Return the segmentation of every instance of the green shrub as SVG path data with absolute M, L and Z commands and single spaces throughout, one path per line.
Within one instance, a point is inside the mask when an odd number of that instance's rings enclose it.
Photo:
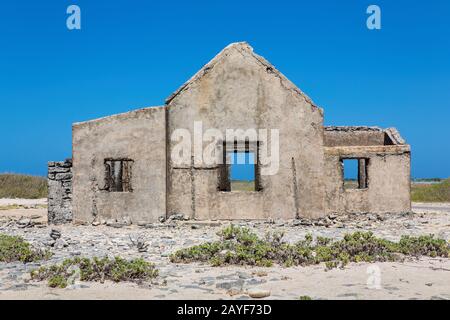
M 65 288 L 72 280 L 76 275 L 77 270 L 79 270 L 79 281 L 98 282 L 102 283 L 106 280 L 117 282 L 127 281 L 134 282 L 148 281 L 158 276 L 158 271 L 153 264 L 146 261 L 140 258 L 128 261 L 119 257 L 110 260 L 108 257 L 100 258 L 95 257 L 91 259 L 87 258 L 78 258 L 64 260 L 61 264 L 42 267 L 31 272 L 31 279 L 41 281 L 47 280 L 50 287 Z
M 445 257 L 449 254 L 448 244 L 445 240 L 441 239 L 437 239 L 432 235 L 424 235 L 426 236 L 412 237 L 403 235 L 398 245 L 398 251 L 406 255 L 418 256 L 425 255 L 425 256 L 438 257 L 436 256 Z
M 247 228 L 243 228 L 230 225 L 217 234 L 221 237 L 221 241 L 209 242 L 179 250 L 171 255 L 170 260 L 175 263 L 206 262 L 214 266 L 233 265 L 271 266 L 275 263 L 286 266 L 319 264 L 323 262 L 328 269 L 345 266 L 350 262 L 373 262 L 396 261 L 402 260 L 406 256 L 415 256 L 448 257 L 450 250 L 449 243 L 441 239 L 436 239 L 432 236 L 408 237 L 404 236 L 398 243 L 375 237 L 371 232 L 357 232 L 345 235 L 343 239 L 334 241 L 328 238 L 318 237 L 315 241 L 309 233 L 304 239 L 294 244 L 284 243 L 280 233 L 266 235 L 265 240 L 261 239 Z
M 34 250 L 31 245 L 22 238 L 18 236 L 11 236 L 3 234 L 0 234 L 0 262 L 14 262 L 19 261 L 25 263 L 32 262 L 40 260 L 48 259 L 52 254 L 48 251 Z

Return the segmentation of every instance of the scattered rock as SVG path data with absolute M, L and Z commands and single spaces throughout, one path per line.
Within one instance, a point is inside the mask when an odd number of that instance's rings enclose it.
M 199 228 L 200 227 L 218 227 L 222 225 L 222 222 L 218 221 L 185 221 L 181 224 L 188 226 L 190 226 L 194 225 Z
M 180 213 L 176 214 L 172 214 L 171 217 L 170 215 L 166 222 L 179 221 L 181 221 L 186 220 L 184 215 Z
M 268 282 L 264 279 L 260 279 L 262 278 L 256 279 L 257 278 L 253 278 L 249 280 L 245 283 L 248 285 L 253 286 L 262 284 Z
M 128 216 L 124 216 L 126 217 L 122 217 L 121 222 L 123 224 L 127 226 L 131 225 L 132 223 L 132 221 L 130 217 Z
M 267 290 L 257 289 L 249 289 L 247 293 L 251 298 L 258 299 L 269 297 L 271 294 L 271 292 Z
M 56 240 L 53 246 L 54 248 L 58 249 L 62 249 L 68 246 L 68 243 L 63 239 L 60 238 Z
M 325 223 L 321 220 L 317 220 L 319 221 L 314 222 L 314 225 L 317 226 L 324 226 L 327 224 Z
M 149 245 L 149 243 L 148 245 L 143 237 L 138 237 L 135 241 L 130 235 L 130 239 L 132 243 L 138 250 L 138 252 L 142 253 L 147 252 Z
M 242 293 L 242 291 L 237 289 L 231 289 L 227 291 L 227 294 L 230 296 L 234 296 L 238 295 Z
M 61 238 L 61 233 L 60 231 L 55 229 L 51 229 L 50 233 L 50 237 L 54 240 L 56 240 L 60 238 Z
M 148 223 L 145 221 L 138 221 L 137 224 L 137 226 L 141 227 L 145 227 Z
M 257 271 L 253 272 L 253 274 L 259 277 L 265 277 L 269 274 L 267 272 L 263 271 Z
M 301 225 L 306 226 L 311 226 L 313 223 L 311 221 L 306 219 L 302 219 L 300 223 Z
M 23 218 L 25 219 L 19 219 L 21 220 L 17 221 L 17 226 L 20 228 L 28 228 L 33 226 L 34 224 L 31 219 L 27 218 Z
M 221 282 L 216 284 L 216 288 L 221 289 L 229 290 L 234 289 L 242 290 L 242 288 L 244 284 L 244 280 L 240 279 L 236 280 L 234 280 Z
M 414 224 L 410 222 L 405 222 L 404 225 L 405 228 L 410 229 L 414 228 Z
M 111 226 L 113 224 L 117 223 L 117 220 L 115 219 L 108 219 L 108 221 L 107 219 L 105 223 L 107 226 Z
M 56 241 L 52 239 L 45 242 L 45 244 L 46 246 L 53 247 Z
M 238 277 L 241 279 L 250 279 L 253 277 L 249 274 L 244 272 L 239 272 L 241 271 L 237 272 Z
M 125 224 L 120 222 L 116 222 L 118 221 L 114 219 L 109 219 L 106 221 L 106 225 L 110 227 L 117 228 L 123 228 L 121 227 L 125 226 Z

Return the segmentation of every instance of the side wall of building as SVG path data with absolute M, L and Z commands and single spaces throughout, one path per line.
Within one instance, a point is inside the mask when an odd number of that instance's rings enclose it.
M 203 73 L 199 78 L 194 80 L 168 103 L 168 126 L 169 140 L 176 129 L 187 129 L 194 138 L 194 122 L 199 121 L 202 125 L 203 132 L 210 128 L 218 129 L 225 138 L 227 129 L 269 129 L 279 130 L 279 171 L 273 175 L 261 175 L 260 182 L 262 190 L 253 192 L 230 192 L 218 191 L 220 167 L 201 164 L 176 165 L 169 157 L 169 183 L 168 214 L 181 213 L 197 219 L 260 219 L 273 218 L 292 219 L 298 216 L 316 217 L 324 215 L 323 150 L 323 117 L 322 110 L 316 107 L 287 80 L 261 58 L 255 57 L 248 48 L 236 46 L 224 51 L 219 59 L 215 59 L 212 64 L 203 69 Z M 169 141 L 169 155 L 175 146 L 177 141 Z M 203 146 L 206 147 L 211 141 L 205 141 Z
M 73 199 L 74 221 L 79 222 L 85 222 L 89 223 L 97 219 L 121 219 L 128 216 L 134 222 L 156 222 L 160 216 L 166 216 L 166 148 L 165 107 L 148 108 L 106 118 L 73 125 Z M 131 180 L 132 192 L 109 192 L 106 188 L 106 159 L 132 159 Z
M 410 197 L 410 147 L 406 145 L 390 145 L 388 146 L 351 146 L 325 147 L 325 173 L 326 197 L 325 201 L 327 213 L 397 213 L 410 212 L 411 208 Z M 360 189 L 344 188 L 344 174 L 341 159 L 356 159 L 358 158 L 368 159 L 367 174 L 368 188 Z

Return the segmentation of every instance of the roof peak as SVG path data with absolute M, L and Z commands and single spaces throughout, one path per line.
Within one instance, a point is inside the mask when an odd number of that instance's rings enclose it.
M 170 103 L 176 96 L 185 90 L 193 83 L 201 78 L 206 74 L 212 69 L 213 69 L 217 62 L 225 56 L 231 50 L 237 50 L 240 52 L 247 52 L 254 58 L 262 65 L 266 68 L 267 72 L 271 73 L 280 79 L 286 89 L 293 91 L 302 97 L 315 108 L 321 109 L 315 105 L 313 101 L 296 86 L 269 62 L 264 58 L 254 53 L 253 47 L 247 42 L 244 41 L 240 42 L 233 42 L 228 45 L 223 49 L 211 60 L 205 65 L 192 77 L 186 82 L 177 90 L 166 99 L 166 105 Z

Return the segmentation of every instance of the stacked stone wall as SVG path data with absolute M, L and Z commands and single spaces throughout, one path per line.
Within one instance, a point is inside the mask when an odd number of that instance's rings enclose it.
M 48 224 L 62 224 L 71 222 L 73 218 L 72 201 L 72 181 L 73 177 L 72 170 L 72 159 L 61 162 L 48 162 Z

